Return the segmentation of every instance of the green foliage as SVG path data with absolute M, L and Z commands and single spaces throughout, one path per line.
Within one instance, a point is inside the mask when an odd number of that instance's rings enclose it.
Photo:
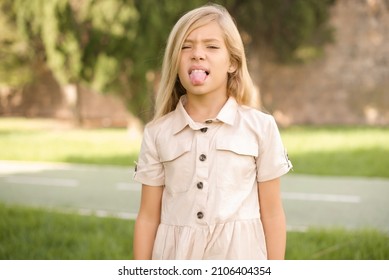
M 47 64 L 52 70 L 54 74 L 63 84 L 79 80 L 79 74 L 82 66 L 81 63 L 81 55 L 82 49 L 80 49 L 79 38 L 77 32 L 77 25 L 72 18 L 72 12 L 70 7 L 66 0 L 59 0 L 55 1 L 43 1 L 39 6 L 42 10 L 37 13 L 42 13 L 43 21 L 41 18 L 36 24 L 41 35 L 41 39 L 45 48 L 47 59 Z M 22 3 L 26 1 L 18 1 Z M 29 20 L 35 20 L 35 18 Z
M 15 87 L 28 82 L 32 79 L 32 70 L 28 63 L 30 58 L 30 54 L 27 42 L 17 35 L 16 25 L 12 24 L 12 20 L 5 16 L 6 12 L 10 7 L 2 0 L 0 0 L 0 25 L 1 29 L 0 36 L 0 86 L 5 85 L 3 86 Z
M 239 27 L 249 35 L 249 39 L 250 45 L 274 50 L 273 54 L 279 62 L 290 62 L 300 60 L 298 49 L 308 47 L 317 49 L 315 53 L 320 53 L 320 49 L 323 45 L 331 40 L 331 29 L 328 25 L 329 11 L 329 7 L 336 1 L 332 0 L 319 1 L 311 0 L 275 0 L 271 1 L 244 1 L 243 3 L 239 1 L 218 1 L 227 6 L 237 21 Z
M 105 91 L 118 82 L 117 78 L 120 74 L 122 65 L 129 56 L 126 46 L 131 44 L 135 37 L 134 25 L 137 19 L 137 13 L 130 1 L 82 1 L 75 4 L 67 0 L 54 0 L 50 1 L 34 0 L 30 1 L 16 0 L 13 5 L 17 25 L 22 34 L 29 40 L 39 42 L 43 49 L 46 63 L 60 82 L 64 84 L 69 83 L 85 83 L 93 86 L 96 90 Z M 42 50 L 36 48 L 37 52 Z
M 95 1 L 90 0 L 83 1 L 79 11 L 75 11 L 80 27 L 81 45 L 84 50 L 82 56 L 84 67 L 82 71 L 82 78 L 87 81 L 92 83 L 93 88 L 100 91 L 120 91 L 120 76 L 127 71 L 131 70 L 131 66 L 134 54 L 131 50 L 131 46 L 136 39 L 136 33 L 139 16 L 138 12 L 134 6 L 133 1 L 103 1 L 105 0 Z

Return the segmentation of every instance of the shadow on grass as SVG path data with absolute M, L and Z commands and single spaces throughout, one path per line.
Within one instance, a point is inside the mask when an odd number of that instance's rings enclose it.
M 293 168 L 295 173 L 321 175 L 346 176 L 386 177 L 389 178 L 389 150 L 379 147 L 372 148 L 347 150 L 341 151 L 342 150 L 333 151 L 290 153 L 289 156 L 294 166 Z

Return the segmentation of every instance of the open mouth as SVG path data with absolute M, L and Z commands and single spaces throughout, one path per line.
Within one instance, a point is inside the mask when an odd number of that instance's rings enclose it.
M 191 81 L 193 85 L 196 85 L 203 84 L 209 74 L 209 71 L 202 69 L 193 69 L 189 71 L 189 76 Z
M 189 74 L 195 73 L 199 73 L 204 72 L 207 76 L 209 73 L 210 72 L 204 69 L 191 69 L 189 72 Z

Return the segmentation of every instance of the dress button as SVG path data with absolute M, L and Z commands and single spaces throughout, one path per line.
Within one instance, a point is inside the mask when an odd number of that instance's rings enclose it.
M 201 128 L 200 130 L 202 133 L 206 133 L 208 129 L 207 127 L 203 127 L 205 128 Z
M 206 159 L 206 155 L 202 154 L 201 154 L 199 158 L 200 161 L 205 161 Z
M 205 123 L 208 124 L 212 123 L 212 120 L 206 120 Z
M 204 183 L 200 182 L 198 183 L 197 184 L 197 188 L 199 189 L 203 189 L 203 184 Z
M 205 216 L 204 215 L 202 212 L 198 212 L 197 214 L 197 218 L 200 219 L 201 219 Z

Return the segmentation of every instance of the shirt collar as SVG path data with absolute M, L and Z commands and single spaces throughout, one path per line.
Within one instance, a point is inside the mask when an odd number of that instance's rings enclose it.
M 173 133 L 176 134 L 182 130 L 187 126 L 189 126 L 193 129 L 199 129 L 197 124 L 193 121 L 186 111 L 184 107 L 187 99 L 186 95 L 182 95 L 178 103 L 174 112 Z M 216 120 L 220 121 L 229 125 L 233 125 L 235 120 L 236 114 L 239 106 L 235 98 L 230 96 L 229 98 L 218 114 Z
M 176 134 L 185 128 L 185 127 L 194 123 L 193 121 L 187 113 L 184 107 L 185 104 L 187 99 L 186 95 L 182 95 L 184 96 L 181 96 L 179 101 L 174 112 L 173 131 L 174 134 Z
M 216 119 L 229 125 L 233 125 L 235 121 L 236 113 L 237 115 L 238 106 L 239 106 L 235 98 L 231 96 L 229 98 L 218 114 L 216 118 Z

